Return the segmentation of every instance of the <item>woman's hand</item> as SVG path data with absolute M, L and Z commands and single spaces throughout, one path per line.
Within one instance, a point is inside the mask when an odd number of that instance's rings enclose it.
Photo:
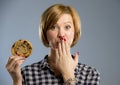
M 17 82 L 21 83 L 21 84 L 22 85 L 22 75 L 21 74 L 20 65 L 24 62 L 25 58 L 20 56 L 11 56 L 11 58 L 10 56 L 6 65 L 6 67 L 13 80 L 13 83 L 17 83 Z M 20 85 L 20 84 L 16 84 L 16 85 Z
M 75 76 L 74 75 L 74 71 L 78 62 L 78 54 L 76 53 L 74 58 L 72 58 L 70 51 L 70 44 L 69 46 L 68 41 L 65 40 L 67 39 L 62 39 L 60 43 L 59 41 L 58 48 L 56 48 L 56 53 L 57 59 L 56 57 L 57 61 L 57 66 L 62 75 L 64 79 L 64 81 L 65 81 L 70 78 L 74 78 Z

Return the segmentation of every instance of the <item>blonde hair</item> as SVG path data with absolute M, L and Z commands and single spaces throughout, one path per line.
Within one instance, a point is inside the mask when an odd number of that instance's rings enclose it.
M 70 6 L 66 6 L 62 4 L 56 4 L 51 6 L 45 10 L 41 17 L 41 20 L 39 28 L 39 35 L 41 38 L 43 44 L 47 47 L 49 47 L 49 43 L 47 39 L 46 33 L 49 28 L 50 27 L 54 25 L 58 20 L 61 16 L 61 15 L 66 14 L 70 14 L 72 17 L 75 30 L 74 37 L 71 47 L 73 47 L 78 41 L 81 35 L 81 25 L 80 18 L 78 14 L 74 8 Z

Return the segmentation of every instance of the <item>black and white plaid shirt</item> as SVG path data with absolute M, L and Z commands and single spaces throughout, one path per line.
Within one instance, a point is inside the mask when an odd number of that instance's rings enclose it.
M 26 66 L 21 69 L 23 78 L 22 84 L 25 85 L 63 85 L 64 82 L 62 77 L 57 77 L 55 76 L 53 71 L 49 66 L 47 62 L 47 55 L 44 59 L 39 62 L 35 63 L 31 65 Z M 99 72 L 94 68 L 86 66 L 88 65 L 78 63 L 78 64 L 75 70 L 75 74 L 74 72 L 76 79 L 79 81 L 75 84 L 78 85 L 99 85 L 100 80 L 100 76 Z

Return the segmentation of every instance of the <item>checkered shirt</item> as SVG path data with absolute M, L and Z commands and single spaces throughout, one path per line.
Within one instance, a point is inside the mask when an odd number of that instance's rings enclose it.
M 39 62 L 35 63 L 31 64 L 33 65 L 28 65 L 22 68 L 21 71 L 23 78 L 22 85 L 63 85 L 64 82 L 62 77 L 56 77 L 53 71 L 49 66 L 47 62 L 47 55 L 44 59 Z M 78 63 L 78 64 L 74 72 L 74 74 L 77 80 L 77 83 L 74 85 L 99 85 L 100 81 L 100 75 L 98 71 L 94 68 L 88 66 L 84 64 Z

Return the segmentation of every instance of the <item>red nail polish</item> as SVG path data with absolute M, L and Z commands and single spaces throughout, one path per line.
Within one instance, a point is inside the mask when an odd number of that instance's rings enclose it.
M 64 40 L 65 41 L 66 41 L 65 37 Z
M 59 36 L 59 39 L 62 40 L 63 40 L 63 37 Z
M 64 40 L 62 36 L 61 39 L 62 40 Z
M 54 47 L 57 49 L 58 49 L 58 46 Z
M 77 52 L 78 55 L 81 53 Z

